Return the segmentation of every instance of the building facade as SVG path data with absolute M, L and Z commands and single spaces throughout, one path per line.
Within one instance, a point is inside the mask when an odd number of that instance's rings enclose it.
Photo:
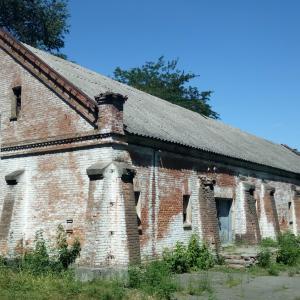
M 41 230 L 50 245 L 54 240 L 58 224 L 63 224 L 70 240 L 78 236 L 82 245 L 82 252 L 78 263 L 83 266 L 96 267 L 122 265 L 161 255 L 164 248 L 171 247 L 178 241 L 187 242 L 192 233 L 196 233 L 200 238 L 216 248 L 239 241 L 255 244 L 265 237 L 275 237 L 281 231 L 291 230 L 295 234 L 300 234 L 300 157 L 295 151 L 248 134 L 217 121 L 205 117 L 119 83 L 77 65 L 48 54 L 17 41 L 4 31 L 0 31 L 0 111 L 1 115 L 0 206 L 0 255 L 14 256 L 32 245 L 36 231 Z

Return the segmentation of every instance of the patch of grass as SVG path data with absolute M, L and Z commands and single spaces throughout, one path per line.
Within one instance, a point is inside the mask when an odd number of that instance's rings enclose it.
M 126 298 L 126 290 L 123 284 L 116 281 L 97 280 L 90 282 L 84 283 L 77 281 L 71 271 L 62 272 L 58 274 L 51 273 L 47 274 L 41 274 L 37 275 L 27 271 L 23 271 L 17 272 L 8 268 L 0 268 L 0 299 L 30 299 L 34 300 L 59 299 L 106 299 L 117 300 Z
M 194 282 L 192 281 L 190 281 L 186 291 L 188 295 L 202 296 L 201 295 L 203 294 L 204 290 Z
M 280 269 L 279 269 L 277 264 L 271 264 L 267 270 L 268 270 L 268 274 L 274 276 L 278 276 L 279 274 Z
M 269 275 L 267 270 L 264 268 L 257 266 L 259 265 L 256 265 L 249 267 L 247 270 L 248 273 L 253 276 L 265 276 Z
M 133 266 L 129 268 L 129 274 L 128 287 L 131 288 L 138 289 L 149 295 L 155 296 L 156 298 L 163 299 L 170 299 L 172 294 L 178 289 L 176 285 L 169 267 L 164 261 L 153 261 L 144 265 L 138 266 Z
M 235 287 L 236 286 L 242 283 L 242 279 L 240 278 L 236 278 L 231 274 L 229 273 L 227 276 L 225 283 L 229 288 Z
M 267 238 L 263 238 L 260 243 L 260 246 L 263 247 L 271 247 L 275 248 L 279 245 L 278 244 L 277 240 L 273 239 L 269 237 Z
M 185 291 L 187 294 L 196 296 L 200 296 L 204 293 L 206 292 L 210 296 L 214 294 L 214 290 L 213 288 L 212 281 L 207 271 L 203 274 L 201 274 L 201 277 L 195 280 L 191 280 L 189 283 L 188 287 Z

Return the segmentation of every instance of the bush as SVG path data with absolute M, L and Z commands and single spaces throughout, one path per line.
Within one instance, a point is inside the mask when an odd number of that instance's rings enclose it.
M 20 261 L 20 265 L 21 269 L 31 271 L 32 273 L 39 274 L 44 272 L 48 272 L 51 268 L 51 265 L 49 256 L 43 236 L 42 231 L 38 231 L 36 234 L 35 239 L 35 247 L 33 250 L 25 252 L 23 259 Z
M 202 270 L 207 270 L 212 267 L 213 267 L 215 262 L 214 258 L 209 250 L 209 249 L 206 244 L 202 244 L 202 245 L 200 248 L 199 256 L 197 260 L 197 267 Z
M 263 247 L 276 247 L 278 246 L 278 242 L 275 240 L 269 237 L 267 238 L 263 238 L 260 243 L 260 246 Z
M 131 288 L 139 289 L 148 294 L 156 297 L 162 299 L 170 299 L 172 293 L 176 291 L 176 286 L 173 280 L 172 276 L 171 271 L 168 264 L 164 261 L 153 261 L 141 266 L 134 266 L 130 267 L 128 272 L 129 276 L 128 285 Z
M 258 254 L 258 265 L 261 267 L 265 268 L 270 267 L 271 263 L 271 259 L 272 255 L 269 249 L 270 248 L 262 248 L 260 252 Z
M 293 234 L 289 232 L 285 232 L 287 233 L 280 234 L 278 237 L 278 242 L 279 248 L 277 258 L 277 262 L 282 263 L 288 265 L 293 265 L 297 263 L 299 261 L 300 257 L 300 239 Z
M 163 257 L 164 261 L 169 265 L 170 270 L 174 273 L 184 273 L 190 270 L 198 270 L 196 269 L 206 270 L 212 267 L 215 262 L 214 258 L 206 244 L 204 243 L 201 245 L 198 237 L 194 234 L 190 238 L 187 248 L 182 242 L 177 242 L 175 247 L 172 251 L 168 250 L 164 250 Z
M 172 273 L 184 273 L 188 271 L 190 266 L 189 262 L 189 258 L 187 248 L 183 243 L 179 242 L 177 242 L 174 249 L 172 251 L 168 250 L 165 250 L 163 254 L 163 259 L 169 267 Z
M 279 274 L 279 269 L 277 265 L 273 263 L 269 265 L 268 271 L 269 275 L 276 276 L 280 275 Z
M 81 250 L 81 246 L 79 240 L 75 239 L 73 243 L 70 247 L 68 246 L 66 233 L 62 226 L 63 225 L 59 225 L 57 231 L 57 244 L 58 256 L 58 260 L 62 267 L 66 270 L 69 266 L 70 265 L 75 262 L 76 259 L 79 255 Z
M 30 272 L 37 275 L 41 274 L 45 274 L 49 272 L 60 272 L 67 269 L 76 259 L 79 256 L 81 249 L 79 240 L 77 239 L 69 246 L 67 242 L 67 237 L 65 232 L 62 226 L 60 225 L 57 230 L 56 244 L 56 248 L 48 250 L 43 235 L 42 231 L 37 231 L 35 238 L 34 244 L 34 248 L 29 250 L 27 249 L 22 257 L 16 258 L 10 261 L 6 261 L 5 264 L 13 269 L 18 269 Z M 50 255 L 49 252 L 52 254 L 54 255 Z

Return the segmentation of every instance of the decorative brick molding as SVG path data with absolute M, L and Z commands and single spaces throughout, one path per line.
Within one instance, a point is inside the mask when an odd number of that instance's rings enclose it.
M 206 242 L 214 247 L 218 250 L 220 246 L 220 240 L 218 228 L 218 222 L 217 217 L 216 204 L 214 196 L 214 187 L 215 181 L 209 177 L 201 175 L 199 178 L 200 182 L 199 193 L 199 203 L 200 215 L 202 231 L 202 237 Z

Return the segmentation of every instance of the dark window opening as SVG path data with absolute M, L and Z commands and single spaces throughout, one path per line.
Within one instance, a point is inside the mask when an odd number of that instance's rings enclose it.
M 22 90 L 21 86 L 17 86 L 17 87 L 12 88 L 14 96 L 12 100 L 11 107 L 11 116 L 10 120 L 12 121 L 16 121 L 18 118 L 20 114 L 22 102 L 21 95 L 22 94 Z
M 141 208 L 140 193 L 139 191 L 135 191 L 134 193 L 135 199 L 136 212 L 137 220 L 138 231 L 140 235 L 142 234 L 142 230 L 141 213 Z
M 249 190 L 249 192 L 250 196 L 254 196 L 254 193 L 255 189 L 253 188 Z
M 104 178 L 102 174 L 92 174 L 94 175 L 89 175 L 89 177 L 90 181 L 94 181 L 101 180 Z
M 17 180 L 6 180 L 7 185 L 17 185 Z
M 191 208 L 190 199 L 190 195 L 183 195 L 183 223 L 185 227 L 191 227 Z

